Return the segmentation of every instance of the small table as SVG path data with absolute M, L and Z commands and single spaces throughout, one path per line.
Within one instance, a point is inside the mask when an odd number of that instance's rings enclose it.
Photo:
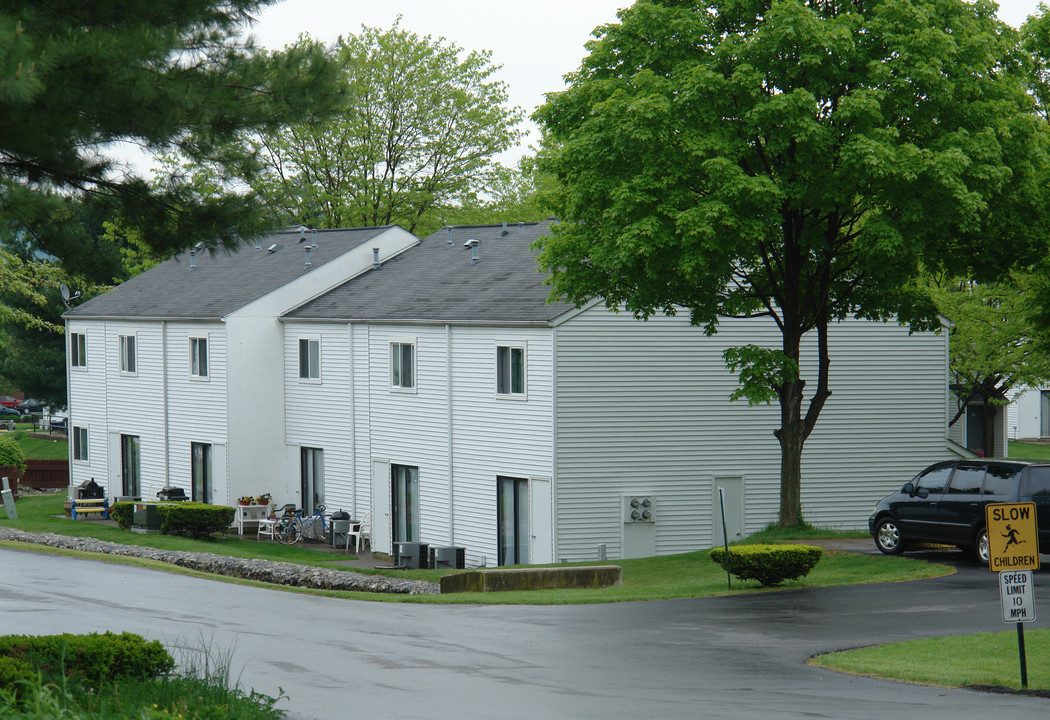
M 245 524 L 253 524 L 257 527 L 258 523 L 268 517 L 270 505 L 251 504 L 253 505 L 237 505 L 235 517 L 233 524 L 237 527 L 238 535 L 244 535 Z

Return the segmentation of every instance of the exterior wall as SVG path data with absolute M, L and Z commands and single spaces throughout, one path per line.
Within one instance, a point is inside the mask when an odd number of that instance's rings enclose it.
M 1019 439 L 1016 434 L 1017 426 L 1016 402 L 1011 402 L 1009 406 L 999 408 L 995 421 L 996 425 L 994 433 L 995 455 L 1003 458 L 1008 455 L 1008 444 L 1011 439 Z M 968 418 L 964 412 L 954 424 L 948 427 L 948 438 L 962 447 L 967 448 L 968 426 Z M 959 407 L 959 399 L 949 392 L 949 421 L 954 417 Z M 1038 421 L 1039 416 L 1038 395 L 1035 396 L 1035 428 L 1037 437 L 1039 428 Z
M 183 488 L 189 498 L 192 494 L 191 465 L 191 442 L 212 444 L 212 503 L 230 505 L 239 493 L 230 488 L 227 460 L 228 434 L 227 394 L 228 372 L 226 329 L 221 322 L 204 323 L 163 323 L 167 349 L 168 437 L 168 469 L 170 485 Z M 208 339 L 208 378 L 191 376 L 190 337 Z
M 604 544 L 609 557 L 620 557 L 630 528 L 622 522 L 622 495 L 653 495 L 656 500 L 656 521 L 651 527 L 653 547 L 659 555 L 711 547 L 721 523 L 717 514 L 715 478 L 741 478 L 743 534 L 757 531 L 776 519 L 779 508 L 779 446 L 772 431 L 780 425 L 778 405 L 748 407 L 746 401 L 728 402 L 737 380 L 723 367 L 722 348 L 750 343 L 776 347 L 781 340 L 775 327 L 764 321 L 724 321 L 713 338 L 688 324 L 688 316 L 657 316 L 644 323 L 597 307 L 584 311 L 556 329 L 556 448 L 557 558 L 570 561 L 594 559 Z M 946 448 L 947 336 L 930 334 L 912 335 L 895 325 L 850 321 L 836 325 L 830 334 L 831 395 L 803 454 L 802 509 L 808 522 L 862 529 L 872 505 L 929 463 L 950 456 Z M 807 347 L 803 363 L 804 376 L 815 368 L 814 347 Z
M 107 394 L 106 327 L 101 321 L 69 321 L 66 328 L 66 370 L 68 379 L 69 431 L 74 425 L 88 428 L 88 462 L 74 461 L 72 457 L 73 445 L 70 441 L 70 484 L 75 486 L 92 478 L 109 489 L 108 432 Z M 73 333 L 85 335 L 87 362 L 85 367 L 69 368 L 70 348 L 70 338 Z
M 1042 423 L 1041 394 L 1044 388 L 1025 388 L 1016 394 L 1010 407 L 1011 439 L 1038 438 L 1042 436 Z
M 289 445 L 315 436 L 325 443 L 327 496 L 351 499 L 356 517 L 373 510 L 372 463 L 405 465 L 419 468 L 420 540 L 431 544 L 464 546 L 469 565 L 497 564 L 496 476 L 521 477 L 541 482 L 551 477 L 552 347 L 550 329 L 529 330 L 411 325 L 355 325 L 350 327 L 354 385 L 347 388 L 337 379 L 331 398 L 318 412 L 305 413 L 292 406 L 321 400 L 319 388 L 297 383 L 297 338 L 319 330 L 322 341 L 322 385 L 328 387 L 328 351 L 338 355 L 346 349 L 346 327 L 330 330 L 289 323 L 286 332 L 286 355 L 296 368 L 287 373 L 289 416 L 302 430 L 289 430 Z M 501 344 L 526 347 L 526 397 L 512 399 L 496 395 L 496 346 Z M 416 386 L 412 391 L 390 388 L 390 343 L 411 341 L 416 347 Z M 390 533 L 390 513 L 373 513 L 372 533 Z M 331 412 L 341 427 L 353 427 L 354 444 L 348 443 L 342 429 L 325 430 Z M 347 373 L 351 370 L 340 358 L 332 367 L 334 372 Z M 550 527 L 550 508 L 544 517 L 535 519 L 538 527 Z M 343 474 L 343 464 L 348 458 L 355 461 L 352 472 Z M 332 472 L 329 457 L 338 458 L 338 472 Z M 375 481 L 389 484 L 389 470 Z M 551 537 L 542 540 L 550 547 Z
M 342 509 L 359 518 L 355 501 L 356 486 L 353 467 L 352 420 L 350 326 L 334 324 L 286 323 L 284 330 L 284 384 L 286 403 L 284 418 L 286 481 L 281 493 L 274 496 L 279 505 L 288 502 L 302 507 L 299 462 L 301 447 L 321 448 L 324 454 L 325 503 L 331 511 Z M 320 344 L 320 379 L 299 379 L 298 342 L 300 338 L 318 340 Z

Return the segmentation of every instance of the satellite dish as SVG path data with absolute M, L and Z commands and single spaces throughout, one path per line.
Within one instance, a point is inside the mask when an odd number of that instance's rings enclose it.
M 67 302 L 69 301 L 71 296 L 70 293 L 70 289 L 64 283 L 60 285 L 60 290 L 63 300 Z

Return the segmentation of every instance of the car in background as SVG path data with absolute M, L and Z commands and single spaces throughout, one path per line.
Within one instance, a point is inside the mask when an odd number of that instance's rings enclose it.
M 38 414 L 43 410 L 44 404 L 35 399 L 25 399 L 17 404 L 15 407 L 21 414 Z
M 14 408 L 20 403 L 19 399 L 9 395 L 0 395 L 0 406 L 7 408 Z
M 4 406 L 0 406 L 0 417 L 5 417 L 20 418 L 21 414 L 15 409 Z
M 953 545 L 971 553 L 978 562 L 987 564 L 989 551 L 988 534 L 985 525 L 985 505 L 992 503 L 1032 502 L 1036 505 L 1040 553 L 1050 553 L 1050 462 L 991 458 L 939 462 L 925 469 L 898 491 L 878 502 L 869 518 L 869 530 L 879 551 L 889 555 L 900 554 L 910 544 L 920 542 Z

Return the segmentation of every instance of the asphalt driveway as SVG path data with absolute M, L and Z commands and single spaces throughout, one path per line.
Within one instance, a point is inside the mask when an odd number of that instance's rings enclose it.
M 952 576 L 924 581 L 656 602 L 564 607 L 426 606 L 347 601 L 228 584 L 135 567 L 0 548 L 0 633 L 40 633 L 126 630 L 161 639 L 174 648 L 199 648 L 202 643 L 232 654 L 234 674 L 246 685 L 275 696 L 283 687 L 290 717 L 485 718 L 848 718 L 903 717 L 956 720 L 1006 714 L 1013 718 L 1043 718 L 1050 709 L 1048 700 L 908 685 L 848 676 L 808 666 L 804 660 L 815 653 L 892 640 L 1013 628 L 1002 623 L 994 574 L 967 564 Z M 1035 600 L 1048 597 L 1050 573 L 1039 573 Z

